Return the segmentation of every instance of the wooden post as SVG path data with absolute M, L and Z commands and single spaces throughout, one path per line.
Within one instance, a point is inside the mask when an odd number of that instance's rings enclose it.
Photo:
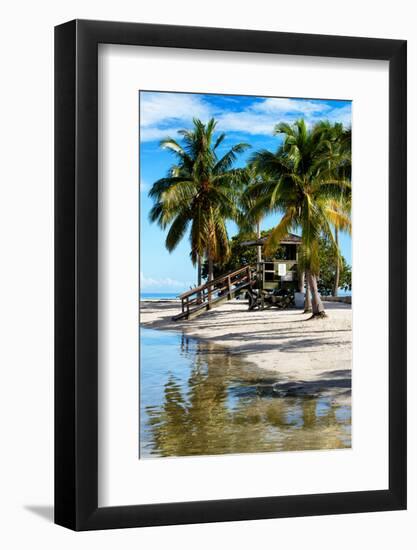
M 260 263 L 262 260 L 262 246 L 257 246 L 257 263 Z M 257 225 L 257 239 L 259 240 L 261 237 L 261 233 L 260 224 L 258 220 Z
M 231 281 L 230 274 L 227 278 L 228 292 L 228 298 L 230 301 L 231 297 Z

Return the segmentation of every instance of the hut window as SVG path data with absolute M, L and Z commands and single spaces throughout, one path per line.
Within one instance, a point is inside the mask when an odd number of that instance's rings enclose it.
M 287 260 L 296 260 L 296 245 L 285 245 L 285 255 Z
M 265 282 L 271 282 L 275 281 L 276 277 L 275 278 L 275 273 L 271 271 L 271 272 L 266 271 L 265 273 L 265 277 L 264 278 Z

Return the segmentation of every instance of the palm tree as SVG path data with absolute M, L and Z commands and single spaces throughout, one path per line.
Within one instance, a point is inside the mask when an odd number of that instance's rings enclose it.
M 284 236 L 292 230 L 301 229 L 302 237 L 302 262 L 305 266 L 306 278 L 312 294 L 312 317 L 325 316 L 324 308 L 318 292 L 317 283 L 320 268 L 319 261 L 319 235 L 326 235 L 339 255 L 339 251 L 331 227 L 335 225 L 346 228 L 350 227 L 350 218 L 347 212 L 335 207 L 343 193 L 350 189 L 350 181 L 346 178 L 340 177 L 323 167 L 323 156 L 325 152 L 325 132 L 319 124 L 308 130 L 305 121 L 301 119 L 290 125 L 282 122 L 275 127 L 275 134 L 282 134 L 285 140 L 275 153 L 264 150 L 255 154 L 252 159 L 260 171 L 269 177 L 263 187 L 263 195 L 257 202 L 254 211 L 268 211 L 282 213 L 282 218 L 272 231 L 266 244 L 265 253 L 269 254 L 275 250 Z
M 325 151 L 322 157 L 323 167 L 329 176 L 333 175 L 333 177 L 351 180 L 351 129 L 344 129 L 343 125 L 339 123 L 332 125 L 328 122 L 322 122 L 320 127 L 325 137 Z M 351 188 L 342 191 L 341 195 L 338 200 L 333 202 L 333 207 L 349 214 L 351 210 Z M 336 255 L 335 275 L 332 292 L 332 296 L 337 296 L 338 292 L 340 277 L 340 256 Z M 345 230 L 344 226 L 338 223 L 334 223 L 334 232 L 335 242 L 338 247 L 339 244 L 339 232 Z
M 198 286 L 201 286 L 201 259 L 205 256 L 208 262 L 208 280 L 213 280 L 213 262 L 220 262 L 226 260 L 229 254 L 229 244 L 225 221 L 236 216 L 236 188 L 239 178 L 239 170 L 232 169 L 237 156 L 250 146 L 241 142 L 228 149 L 222 156 L 218 156 L 219 148 L 226 138 L 225 133 L 215 136 L 216 121 L 212 119 L 206 124 L 197 119 L 193 119 L 193 128 L 189 130 L 180 130 L 181 142 L 171 138 L 161 141 L 161 147 L 173 153 L 178 162 L 169 171 L 168 175 L 154 183 L 148 195 L 155 201 L 149 216 L 151 221 L 158 223 L 163 230 L 169 227 L 166 239 L 166 247 L 170 252 L 175 249 L 190 227 L 191 261 L 198 266 Z

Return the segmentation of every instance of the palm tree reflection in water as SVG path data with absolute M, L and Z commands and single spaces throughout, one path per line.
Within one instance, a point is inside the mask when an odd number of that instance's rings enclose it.
M 212 344 L 191 339 L 184 335 L 160 333 L 148 343 L 148 334 L 158 332 L 142 329 L 141 359 L 141 457 L 201 455 L 275 451 L 289 451 L 315 449 L 329 449 L 350 447 L 350 400 L 332 399 L 328 397 L 274 397 L 273 384 L 279 383 L 278 374 L 261 371 L 240 357 Z M 170 340 L 171 346 L 166 342 L 160 347 L 163 338 Z M 152 351 L 147 353 L 148 346 Z

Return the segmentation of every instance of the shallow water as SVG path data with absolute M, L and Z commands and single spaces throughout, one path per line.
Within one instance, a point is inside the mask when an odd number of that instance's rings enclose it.
M 349 392 L 350 380 L 340 379 L 341 394 L 325 392 L 326 388 L 315 387 L 309 395 L 293 387 L 281 386 L 277 373 L 260 370 L 245 359 L 218 346 L 179 334 L 141 328 L 140 407 L 140 458 L 156 457 L 256 452 L 346 448 L 351 446 L 351 412 Z M 276 391 L 277 387 L 286 387 L 288 391 Z

